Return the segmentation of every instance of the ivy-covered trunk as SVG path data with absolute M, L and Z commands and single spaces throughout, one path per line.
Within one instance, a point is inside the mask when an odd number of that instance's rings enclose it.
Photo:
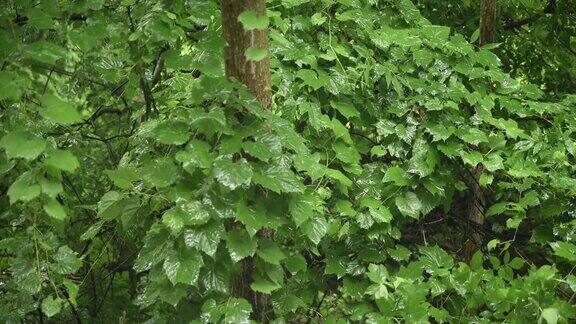
M 268 51 L 268 37 L 266 9 L 266 0 L 221 0 L 222 25 L 226 44 L 224 53 L 226 74 L 228 78 L 234 79 L 244 84 L 263 106 L 269 108 L 271 103 L 270 73 Z M 245 258 L 232 278 L 232 294 L 237 297 L 245 298 L 251 302 L 253 310 L 252 318 L 263 323 L 268 323 L 268 313 L 271 309 L 269 295 L 258 293 L 251 290 L 250 286 L 255 265 L 253 258 Z M 269 238 L 272 234 L 269 230 L 264 229 L 258 234 Z
M 266 107 L 271 106 L 270 75 L 268 49 L 268 36 L 265 0 L 222 0 L 221 5 L 223 33 L 226 41 L 225 52 L 225 63 L 226 75 L 237 80 L 246 85 L 259 101 Z M 251 54 L 258 55 L 265 52 L 265 56 L 248 60 Z M 238 19 L 242 13 L 244 19 Z
M 468 186 L 470 190 L 468 205 L 468 220 L 479 226 L 483 226 L 485 221 L 486 204 L 487 202 L 486 197 L 480 185 L 480 178 L 484 171 L 483 164 L 478 164 L 472 172 Z M 495 36 L 496 0 L 481 0 L 480 9 L 480 32 L 479 45 L 482 46 L 494 42 Z M 470 240 L 465 248 L 464 254 L 467 261 L 471 260 L 474 254 L 482 245 L 483 239 L 477 228 L 473 228 L 473 233 Z

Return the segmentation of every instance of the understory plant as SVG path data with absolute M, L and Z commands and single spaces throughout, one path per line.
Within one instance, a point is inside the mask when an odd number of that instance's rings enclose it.
M 478 48 L 450 28 L 431 24 L 409 0 L 269 0 L 267 16 L 245 11 L 238 19 L 247 30 L 268 28 L 271 81 L 271 108 L 265 107 L 243 85 L 225 76 L 220 10 L 218 1 L 26 1 L 0 3 L 0 149 L 0 322 L 245 323 L 262 311 L 249 297 L 255 294 L 268 296 L 270 305 L 257 320 L 265 322 L 388 323 L 465 322 L 566 323 L 574 320 L 576 233 L 574 217 L 576 137 L 575 95 L 549 102 L 541 89 L 502 72 L 500 60 L 490 49 Z M 485 225 L 468 221 L 469 195 L 470 181 L 477 181 L 484 193 Z M 471 235 L 481 235 L 483 246 L 466 262 L 463 249 Z M 484 169 L 478 180 L 470 174 L 480 164 Z M 262 59 L 262 52 L 245 53 L 252 60 Z M 249 265 L 250 272 L 239 284 L 239 274 Z

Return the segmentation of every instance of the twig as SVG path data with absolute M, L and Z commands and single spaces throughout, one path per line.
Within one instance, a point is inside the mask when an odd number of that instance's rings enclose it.
M 47 87 L 51 79 L 51 77 L 54 71 L 54 66 L 53 66 L 49 73 L 43 89 L 43 92 L 41 93 L 45 94 L 47 89 Z
M 82 324 L 82 322 L 81 317 L 76 308 L 71 302 L 68 296 L 66 299 L 68 303 L 71 308 L 72 312 L 73 313 L 77 324 Z
M 369 141 L 373 144 L 375 145 L 379 145 L 382 144 L 378 142 L 363 134 L 350 131 L 350 134 L 361 137 Z
M 165 58 L 164 54 L 168 49 L 168 47 L 163 47 L 160 51 L 157 58 L 151 82 L 151 88 L 154 88 L 159 81 L 160 81 L 162 72 L 164 67 Z
M 96 314 L 98 314 L 103 306 L 107 295 L 113 285 L 115 277 L 115 276 L 114 272 L 111 277 L 111 279 L 99 303 L 99 304 L 96 309 Z
M 144 121 L 147 120 L 150 115 L 153 111 L 156 111 L 156 107 L 154 97 L 150 89 L 150 86 L 147 81 L 145 77 L 143 69 L 140 66 L 136 65 L 135 69 L 140 79 L 139 84 L 140 82 L 140 88 L 144 96 L 145 106 L 146 104 L 146 109 L 144 117 Z M 129 21 L 131 31 L 134 32 L 136 31 L 135 23 L 132 17 L 131 7 L 127 5 L 127 13 Z M 130 47 L 135 47 L 132 43 Z

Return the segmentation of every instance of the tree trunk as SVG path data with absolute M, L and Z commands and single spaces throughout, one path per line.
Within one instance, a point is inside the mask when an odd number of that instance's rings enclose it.
M 225 54 L 225 63 L 226 75 L 230 78 L 235 79 L 244 84 L 265 107 L 270 107 L 271 103 L 269 56 L 259 61 L 246 60 L 245 51 L 251 47 L 255 47 L 268 50 L 268 29 L 254 29 L 249 31 L 245 31 L 242 24 L 239 22 L 238 17 L 243 11 L 253 11 L 260 15 L 266 15 L 266 5 L 265 0 L 222 0 L 221 5 L 223 32 L 226 41 Z
M 467 217 L 469 221 L 473 222 L 478 225 L 484 225 L 485 220 L 486 202 L 486 197 L 479 183 L 480 178 L 484 170 L 483 164 L 479 164 L 472 172 L 469 176 L 468 186 L 470 191 L 468 205 L 467 204 L 468 213 Z M 481 13 L 480 22 L 480 46 L 495 42 L 496 6 L 496 0 L 481 0 L 480 9 Z M 469 262 L 475 253 L 483 244 L 482 236 L 475 227 L 471 236 L 471 240 L 466 243 L 464 250 L 464 257 Z
M 480 21 L 480 46 L 491 43 L 494 43 L 495 39 L 496 27 L 496 0 L 481 0 L 480 7 L 481 14 Z
M 253 11 L 259 16 L 266 15 L 266 0 L 221 0 L 222 27 L 226 44 L 224 52 L 226 74 L 228 78 L 234 79 L 244 84 L 266 109 L 271 107 L 271 92 L 270 79 L 269 56 L 259 61 L 247 60 L 245 53 L 248 48 L 253 47 L 264 49 L 268 52 L 268 29 L 254 29 L 247 31 L 238 19 L 239 15 L 246 11 Z M 232 295 L 247 299 L 251 304 L 253 309 L 252 318 L 257 321 L 264 323 L 269 323 L 269 313 L 272 309 L 269 295 L 258 293 L 251 290 L 250 286 L 255 269 L 254 260 L 250 258 L 245 258 L 242 263 L 238 272 L 233 275 L 232 281 Z M 264 228 L 258 235 L 262 237 L 272 237 L 272 232 Z

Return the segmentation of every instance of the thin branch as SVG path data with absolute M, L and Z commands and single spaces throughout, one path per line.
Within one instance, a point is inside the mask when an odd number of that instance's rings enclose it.
M 76 322 L 78 324 L 82 324 L 82 321 L 81 317 L 76 308 L 71 302 L 69 298 L 67 297 L 66 299 L 68 303 L 71 308 L 73 314 Z
M 537 14 L 537 15 L 518 20 L 509 20 L 503 27 L 504 30 L 514 30 L 519 28 L 525 25 L 535 22 L 540 19 L 544 15 L 542 14 Z
M 379 145 L 382 144 L 378 142 L 363 134 L 350 131 L 350 134 L 361 137 L 367 140 L 373 144 L 375 145 Z
M 39 64 L 38 63 L 33 65 L 33 67 L 34 67 L 42 69 L 71 77 L 75 77 L 78 76 L 74 73 L 57 67 L 53 65 L 49 65 Z M 108 85 L 100 81 L 93 79 L 85 77 L 82 77 L 81 80 L 84 80 L 97 85 L 104 87 L 108 87 Z
M 94 136 L 87 134 L 82 134 L 81 133 L 82 137 L 99 141 L 106 143 L 118 138 L 120 138 L 129 137 L 133 135 L 133 131 L 129 133 L 119 134 L 105 138 Z
M 140 84 L 140 88 L 144 96 L 144 98 L 146 109 L 146 114 L 145 116 L 147 120 L 148 118 L 153 111 L 156 111 L 156 107 L 154 97 L 146 80 L 143 72 L 140 68 L 139 70 Z
M 47 89 L 47 87 L 51 79 L 52 75 L 54 71 L 54 66 L 53 66 L 49 73 L 43 89 L 43 92 L 41 93 L 45 94 Z
M 165 57 L 165 53 L 168 49 L 168 47 L 163 47 L 160 51 L 155 65 L 151 82 L 151 88 L 153 88 L 157 85 L 161 78 L 162 72 L 164 68 Z

